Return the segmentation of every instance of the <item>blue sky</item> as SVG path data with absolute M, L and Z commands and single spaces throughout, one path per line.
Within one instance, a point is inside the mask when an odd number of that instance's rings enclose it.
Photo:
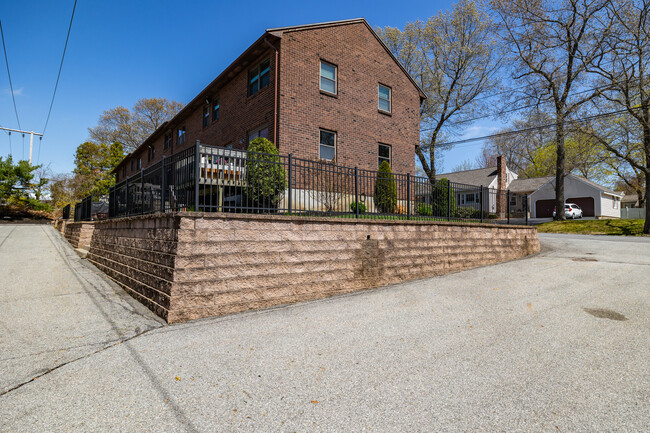
M 450 1 L 340 1 L 321 2 L 289 1 L 266 2 L 186 1 L 100 1 L 78 0 L 72 31 L 51 118 L 42 142 L 39 162 L 49 166 L 55 174 L 73 170 L 74 151 L 88 136 L 87 128 L 96 125 L 99 116 L 104 110 L 121 105 L 131 108 L 138 99 L 145 97 L 163 97 L 187 103 L 268 28 L 359 17 L 365 17 L 371 25 L 402 27 L 406 22 L 431 16 L 439 10 L 451 7 Z M 26 130 L 42 131 L 54 86 L 74 0 L 5 1 L 0 3 L 0 13 L 21 126 Z M 3 63 L 0 67 L 0 126 L 17 128 L 6 71 Z M 479 142 L 447 152 L 439 171 L 450 170 L 462 161 L 475 158 L 481 148 Z M 469 126 L 464 136 L 482 135 L 493 129 L 489 122 Z M 14 158 L 22 158 L 22 137 L 14 133 L 11 138 Z M 0 156 L 9 154 L 9 138 L 0 132 Z M 26 136 L 24 151 L 27 159 L 29 140 Z M 38 140 L 35 140 L 34 162 L 37 158 Z

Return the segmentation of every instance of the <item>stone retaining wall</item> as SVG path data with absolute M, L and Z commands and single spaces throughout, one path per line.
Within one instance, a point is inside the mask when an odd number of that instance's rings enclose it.
M 67 222 L 64 227 L 64 236 L 74 248 L 88 248 L 91 243 L 95 222 Z
M 519 258 L 540 251 L 539 241 L 535 227 L 478 224 L 284 217 L 189 212 L 126 218 L 96 222 L 88 259 L 133 296 L 169 322 L 176 322 L 320 298 L 418 278 L 433 276 Z

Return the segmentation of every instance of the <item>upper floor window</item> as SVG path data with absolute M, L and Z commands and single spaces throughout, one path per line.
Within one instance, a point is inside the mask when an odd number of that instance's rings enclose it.
M 210 104 L 208 103 L 203 107 L 202 120 L 202 127 L 205 128 L 205 127 L 209 126 L 210 120 Z
M 135 161 L 136 163 L 135 159 L 132 159 L 131 162 L 131 171 L 134 171 L 135 169 Z
M 319 155 L 320 159 L 332 161 L 335 159 L 336 149 L 336 133 L 331 131 L 324 130 L 320 130 L 320 138 Z
M 140 170 L 142 167 L 142 159 L 141 157 L 137 159 L 137 170 Z
M 148 161 L 150 161 L 154 159 L 155 157 L 155 148 L 154 146 L 150 146 L 148 149 Z
M 183 127 L 178 128 L 177 135 L 177 144 L 180 145 L 184 144 L 186 140 L 186 130 L 185 126 L 181 126 Z
M 125 164 L 122 168 L 122 177 L 123 179 L 126 178 L 126 166 Z
M 264 126 L 248 132 L 248 141 L 249 143 L 256 138 L 260 137 L 268 139 L 269 137 L 269 130 L 268 126 Z
M 218 120 L 220 116 L 220 102 L 218 97 L 215 97 L 212 102 L 212 121 Z
M 391 88 L 380 84 L 378 87 L 378 106 L 379 110 L 390 113 L 391 111 Z
M 378 147 L 378 163 L 380 166 L 382 162 L 386 161 L 390 166 L 391 164 L 391 145 L 379 144 Z
M 260 90 L 268 85 L 270 80 L 270 60 L 266 59 L 260 63 L 257 67 L 249 71 L 249 79 L 248 92 L 249 96 L 255 94 Z
M 164 149 L 167 149 L 171 147 L 172 143 L 172 132 L 169 132 L 165 134 L 164 141 Z
M 330 93 L 335 94 L 337 93 L 337 67 L 334 65 L 321 60 L 320 65 L 320 90 Z

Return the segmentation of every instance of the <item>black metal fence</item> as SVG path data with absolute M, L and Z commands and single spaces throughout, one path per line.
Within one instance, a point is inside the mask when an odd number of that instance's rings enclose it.
M 74 221 L 88 221 L 106 219 L 109 217 L 108 197 L 104 196 L 98 196 L 89 195 L 81 200 L 81 201 L 75 204 L 74 213 Z
M 63 220 L 67 220 L 70 218 L 71 210 L 71 204 L 67 204 L 69 205 L 64 206 L 62 210 L 62 218 Z
M 527 223 L 527 196 L 508 191 L 451 182 L 444 179 L 433 180 L 408 174 L 386 174 L 378 171 L 340 166 L 333 163 L 258 153 L 205 145 L 198 142 L 194 146 L 162 160 L 111 188 L 108 201 L 110 218 L 173 211 L 230 212 L 349 218 L 433 220 L 515 223 Z M 89 216 L 81 203 L 82 218 Z

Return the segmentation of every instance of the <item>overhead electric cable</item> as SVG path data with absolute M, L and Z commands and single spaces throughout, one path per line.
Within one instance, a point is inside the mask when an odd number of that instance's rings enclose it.
M 44 134 L 49 122 L 50 117 L 52 110 L 53 105 L 59 82 L 62 68 L 66 52 L 70 34 L 75 11 L 77 2 L 77 0 L 75 0 L 72 12 L 68 30 L 65 43 L 63 52 L 59 68 L 55 85 L 53 94 L 49 108 L 48 113 L 46 120 L 45 125 L 42 132 Z
M 16 104 L 14 91 L 10 72 L 6 47 L 2 26 L 1 19 L 0 22 L 0 36 L 1 36 L 6 65 L 9 82 L 13 103 L 15 114 L 19 129 L 22 129 L 20 123 L 17 109 Z
M 499 138 L 543 129 L 556 127 L 556 123 L 552 123 L 543 125 L 516 130 L 476 137 L 441 143 L 436 144 L 436 146 L 446 146 L 469 143 L 475 141 L 479 141 L 491 138 Z M 599 114 L 583 118 L 563 121 L 566 124 L 570 124 L 583 122 L 600 118 L 608 117 L 628 112 L 627 109 L 617 111 Z M 421 146 L 421 149 L 427 149 L 430 145 Z

